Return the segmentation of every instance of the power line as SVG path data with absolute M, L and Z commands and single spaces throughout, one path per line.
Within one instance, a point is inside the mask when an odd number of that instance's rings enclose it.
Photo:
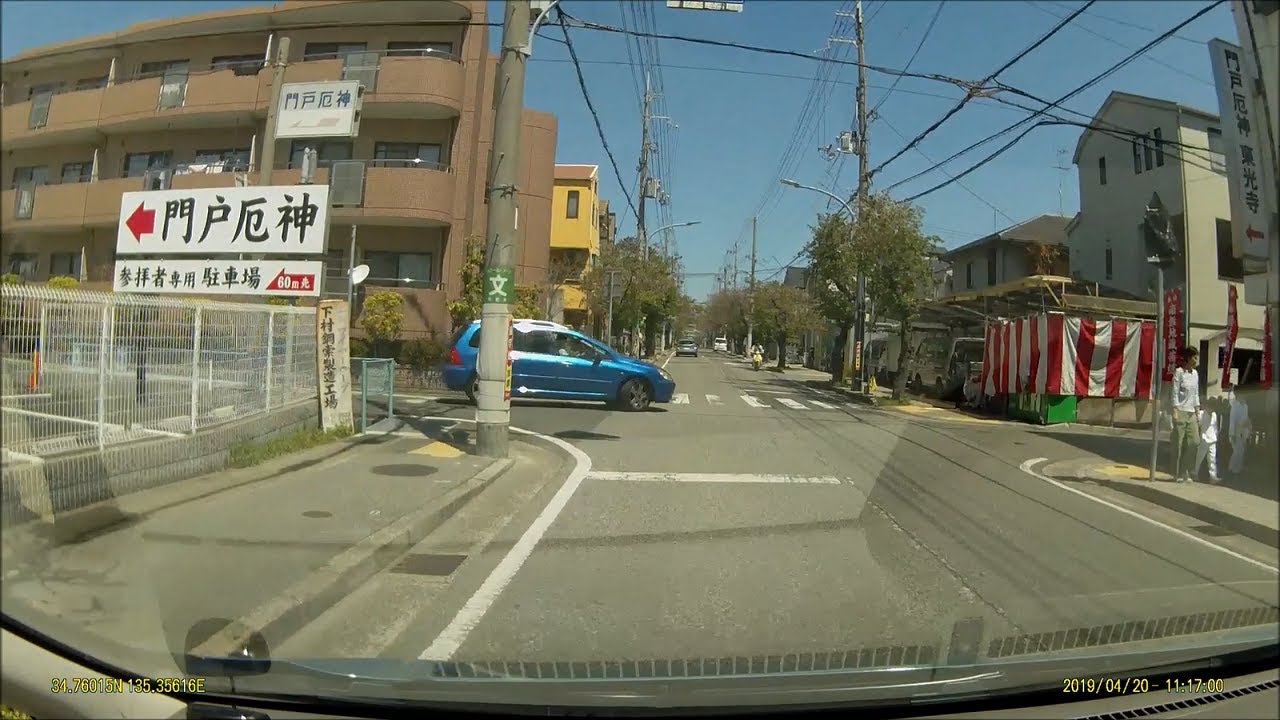
M 898 182 L 885 190 L 890 190 L 947 164 L 956 158 L 978 147 L 1016 130 L 1037 117 L 1041 116 L 1121 69 L 1143 54 L 1222 4 L 1225 0 L 1216 1 L 1152 40 L 1110 68 L 1091 79 L 1042 109 L 1036 111 L 1030 116 L 985 138 L 974 143 L 949 157 L 934 167 Z M 963 177 L 1016 144 L 1016 142 L 1007 145 L 975 166 L 959 174 L 956 178 Z M 935 191 L 956 180 L 953 178 L 913 197 L 914 199 Z M 1038 123 L 1019 136 L 1019 140 L 1042 123 Z
M 939 18 L 942 10 L 946 3 L 946 0 L 939 0 L 933 15 L 925 31 L 903 69 L 908 71 L 924 46 Z M 901 76 L 895 79 L 887 91 L 870 111 L 868 115 L 874 115 L 878 109 L 882 106 L 893 93 L 901 80 Z
M 603 148 L 609 160 L 620 188 L 633 214 L 639 219 L 639 214 L 626 184 L 623 180 L 616 161 L 605 136 L 601 121 L 588 92 L 581 67 L 577 61 L 577 55 L 568 32 L 567 26 L 561 17 L 560 27 L 564 36 L 565 44 L 573 62 L 577 79 L 582 95 L 595 124 Z
M 891 163 L 916 146 L 948 120 L 962 110 L 972 99 L 978 91 L 994 80 L 1001 74 L 1046 42 L 1097 1 L 1090 0 L 1086 4 L 1061 21 L 1029 46 L 1007 61 L 982 81 L 978 83 L 950 110 L 939 119 L 913 138 L 907 145 L 883 162 L 869 173 L 873 177 Z

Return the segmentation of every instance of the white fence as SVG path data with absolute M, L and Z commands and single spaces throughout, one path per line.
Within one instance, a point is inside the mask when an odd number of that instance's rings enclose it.
M 107 293 L 25 285 L 4 285 L 0 287 L 0 405 L 5 461 L 20 460 L 131 442 L 152 437 L 188 435 L 208 426 L 265 412 L 288 403 L 317 397 L 315 308 L 256 305 Z

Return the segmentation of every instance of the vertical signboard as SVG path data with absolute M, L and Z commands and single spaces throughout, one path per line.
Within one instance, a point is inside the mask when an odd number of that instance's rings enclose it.
M 514 335 L 512 319 L 508 318 L 507 337 L 507 348 L 505 369 L 504 392 L 504 399 L 509 401 L 511 396 L 513 369 L 513 354 L 514 348 L 513 343 Z
M 1269 170 L 1266 121 L 1257 108 L 1252 88 L 1255 72 L 1240 47 L 1216 39 L 1209 42 L 1214 79 L 1219 101 L 1222 134 L 1232 213 L 1231 217 L 1233 253 L 1239 258 L 1267 261 L 1271 244 L 1277 241 L 1270 221 L 1275 212 L 1275 204 Z
M 1261 385 L 1265 388 L 1269 388 L 1272 381 L 1273 368 L 1272 345 L 1272 336 L 1271 317 L 1272 313 L 1269 309 L 1264 315 L 1263 348 L 1263 353 L 1262 364 L 1260 370 L 1260 379 Z
M 1232 358 L 1238 335 L 1237 290 L 1235 285 L 1228 284 L 1228 297 L 1226 343 L 1223 351 L 1222 374 L 1221 386 L 1225 388 L 1230 386 L 1230 372 L 1232 364 Z
M 353 427 L 352 391 L 350 366 L 349 307 L 344 300 L 323 300 L 318 304 L 316 313 L 317 369 L 320 383 L 319 394 L 320 420 L 321 429 L 326 431 L 345 426 Z
M 1164 335 L 1162 339 L 1163 351 L 1163 367 L 1162 376 L 1165 382 L 1172 381 L 1174 371 L 1177 367 L 1178 353 L 1184 344 L 1182 294 L 1180 288 L 1172 288 L 1165 291 L 1163 314 L 1163 323 Z

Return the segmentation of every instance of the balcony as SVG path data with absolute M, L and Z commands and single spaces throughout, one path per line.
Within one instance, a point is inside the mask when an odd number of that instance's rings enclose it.
M 393 118 L 438 119 L 456 117 L 461 113 L 465 91 L 465 69 L 457 59 L 447 55 L 407 56 L 369 53 L 357 53 L 346 58 L 316 58 L 289 65 L 286 70 L 285 83 L 340 81 L 344 79 L 359 80 L 366 86 L 362 115 L 367 118 Z M 269 98 L 270 84 L 264 72 L 262 98 Z
M 408 288 L 380 285 L 372 280 L 361 285 L 360 296 L 355 308 L 356 312 L 352 326 L 359 327 L 359 317 L 363 309 L 363 299 L 376 292 L 387 290 L 400 294 L 404 301 L 404 320 L 402 331 L 404 337 L 412 337 L 426 334 L 447 332 L 451 324 L 447 304 L 448 298 L 444 289 L 432 288 Z
M 4 106 L 0 118 L 0 138 L 6 149 L 30 148 L 45 145 L 90 142 L 95 139 L 100 109 L 106 88 L 94 88 L 61 93 Z
M 121 207 L 121 197 L 124 192 L 143 191 L 145 180 L 141 177 L 130 177 L 96 181 L 86 185 L 88 189 L 83 206 L 83 224 L 87 226 L 118 226 Z
M 90 183 L 68 183 L 62 184 L 27 186 L 0 193 L 0 227 L 5 231 L 44 232 L 73 229 L 78 229 L 82 224 L 85 205 Z
M 270 85 L 267 73 L 239 74 L 231 69 L 205 70 L 184 75 L 179 73 L 168 77 L 146 77 L 118 83 L 105 89 L 97 124 L 105 131 L 145 131 L 152 128 L 213 127 L 252 123 L 256 114 L 266 111 Z
M 374 164 L 402 161 L 364 161 L 366 162 L 362 206 L 334 209 L 334 217 L 346 220 L 353 219 L 373 224 L 440 226 L 452 224 L 456 175 L 446 168 L 421 166 L 387 167 Z M 273 172 L 272 183 L 278 185 L 290 185 L 299 183 L 300 169 L 284 169 Z M 318 184 L 329 184 L 329 168 L 319 168 L 313 180 Z

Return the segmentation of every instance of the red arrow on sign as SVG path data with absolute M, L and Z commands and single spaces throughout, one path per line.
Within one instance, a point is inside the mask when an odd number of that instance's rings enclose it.
M 1256 230 L 1249 225 L 1245 233 L 1247 238 L 1252 241 L 1256 241 L 1264 239 L 1265 236 L 1263 232 Z
M 309 291 L 315 287 L 315 275 L 302 273 L 292 274 L 282 271 L 272 279 L 265 288 L 270 291 Z
M 126 220 L 125 224 L 135 238 L 136 241 L 140 242 L 142 234 L 151 234 L 154 230 L 156 211 L 146 209 L 144 204 L 140 203 L 130 216 Z

